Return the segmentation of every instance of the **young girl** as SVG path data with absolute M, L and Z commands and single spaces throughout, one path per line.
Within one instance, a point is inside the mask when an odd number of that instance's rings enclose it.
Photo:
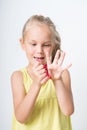
M 20 40 L 21 46 L 25 52 L 29 62 L 29 64 L 25 67 L 17 71 L 13 72 L 12 76 L 11 77 L 11 82 L 13 98 L 14 110 L 13 121 L 12 130 L 72 130 L 71 126 L 70 117 L 74 110 L 73 100 L 71 88 L 71 84 L 70 75 L 68 69 L 71 65 L 71 64 L 67 66 L 64 68 L 62 66 L 64 60 L 65 54 L 60 48 L 60 43 L 61 41 L 58 33 L 54 24 L 50 19 L 50 18 L 39 15 L 34 15 L 25 23 L 22 34 L 22 38 Z

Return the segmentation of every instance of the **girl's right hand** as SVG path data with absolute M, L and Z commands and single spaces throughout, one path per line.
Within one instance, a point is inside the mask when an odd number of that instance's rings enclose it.
M 49 78 L 48 74 L 47 76 L 47 71 L 43 64 L 41 64 L 39 62 L 35 63 L 35 64 L 32 69 L 32 73 L 31 77 L 35 85 L 36 84 L 40 86 L 45 83 L 46 83 L 46 82 Z

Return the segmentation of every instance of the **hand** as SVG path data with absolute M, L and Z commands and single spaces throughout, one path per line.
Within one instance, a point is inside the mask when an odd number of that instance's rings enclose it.
M 60 50 L 57 50 L 55 57 L 52 63 L 51 62 L 50 56 L 49 56 L 47 52 L 46 54 L 47 64 L 49 75 L 50 75 L 52 79 L 57 80 L 61 78 L 61 76 L 62 72 L 72 66 L 70 65 L 72 64 L 70 64 L 63 68 L 62 65 L 64 61 L 65 55 L 65 53 L 64 52 L 60 52 Z M 61 54 L 60 55 L 60 53 L 61 53 Z
M 43 66 L 45 65 L 43 65 L 38 62 L 34 64 L 36 65 L 33 66 L 32 74 L 32 77 L 31 77 L 35 84 L 39 85 L 40 86 L 46 82 L 49 78 L 47 74 L 47 71 L 45 67 Z

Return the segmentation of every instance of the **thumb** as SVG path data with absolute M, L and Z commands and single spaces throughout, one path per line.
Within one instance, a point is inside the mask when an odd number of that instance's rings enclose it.
M 48 67 L 51 63 L 51 59 L 50 56 L 48 52 L 46 52 L 46 59 L 47 65 Z

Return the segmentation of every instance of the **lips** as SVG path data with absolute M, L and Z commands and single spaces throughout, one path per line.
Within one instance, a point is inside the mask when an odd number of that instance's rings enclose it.
M 39 61 L 43 61 L 44 59 L 44 57 L 34 57 L 35 60 Z
M 45 58 L 43 57 L 34 57 L 34 59 L 38 59 L 43 60 Z

